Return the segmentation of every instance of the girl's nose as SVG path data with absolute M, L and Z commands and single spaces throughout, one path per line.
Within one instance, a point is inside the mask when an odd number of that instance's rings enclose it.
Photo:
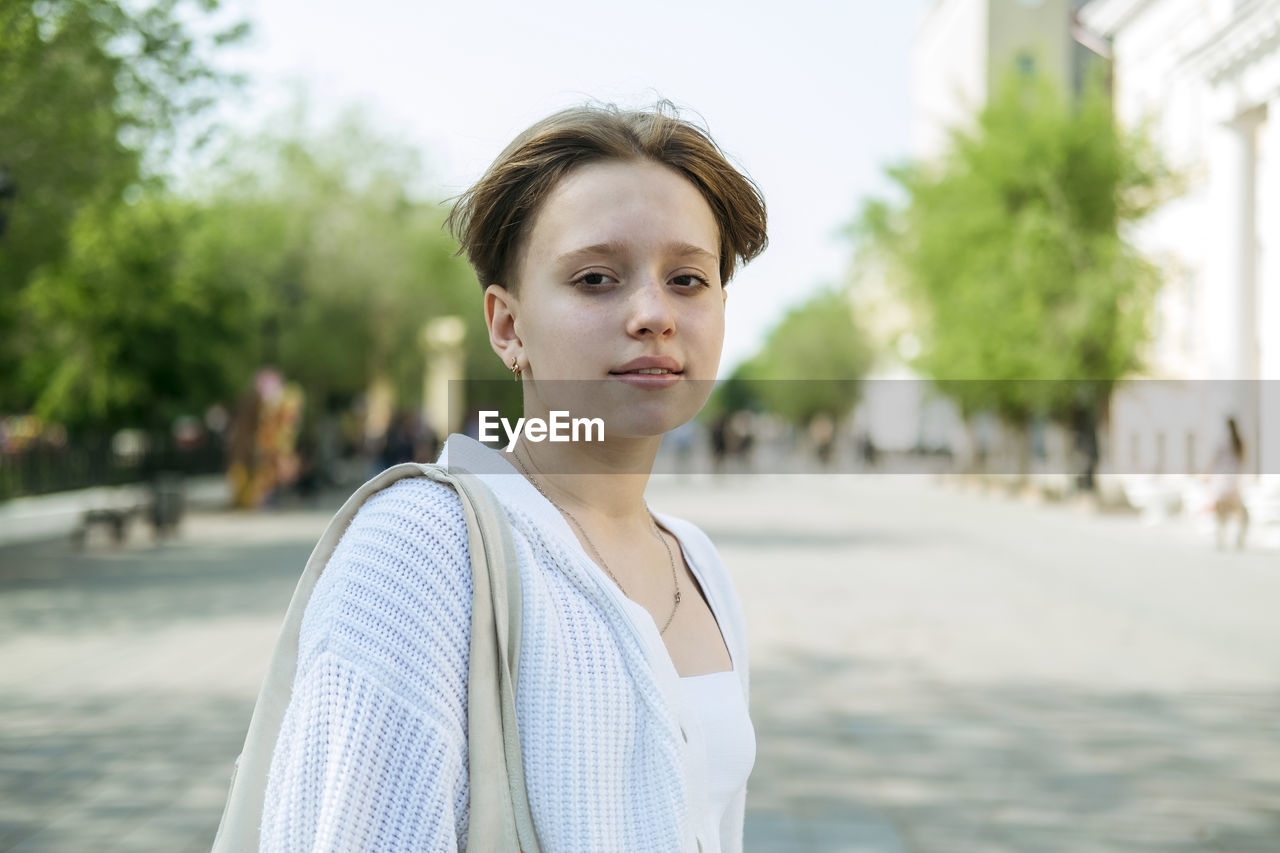
M 662 279 L 651 276 L 647 276 L 642 285 L 637 288 L 628 303 L 629 313 L 627 320 L 627 332 L 634 337 L 654 336 L 662 338 L 671 336 L 675 330 L 675 307 L 673 303 L 673 296 Z

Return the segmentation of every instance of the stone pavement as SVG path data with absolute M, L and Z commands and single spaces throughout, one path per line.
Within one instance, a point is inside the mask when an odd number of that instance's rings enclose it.
M 910 477 L 736 477 L 655 480 L 650 503 L 698 522 L 716 541 L 739 586 L 751 634 L 752 710 L 759 747 L 748 798 L 746 851 L 923 851 L 1190 851 L 1273 852 L 1280 849 L 1280 564 L 1275 554 L 1219 553 L 1186 531 L 960 494 Z M 60 541 L 0 550 L 0 851 L 207 851 L 279 619 L 328 512 L 284 512 L 271 515 L 191 515 L 181 540 L 157 546 L 138 540 L 118 550 L 101 543 L 78 555 Z
M 951 493 L 906 476 L 862 478 L 728 478 L 720 489 L 655 490 L 654 504 L 695 518 L 718 544 L 739 585 L 752 638 L 752 707 L 759 752 L 748 795 L 747 850 L 763 851 L 1275 851 L 1280 849 L 1280 565 L 1275 555 L 1217 553 L 1181 528 L 1146 528 L 1127 520 Z

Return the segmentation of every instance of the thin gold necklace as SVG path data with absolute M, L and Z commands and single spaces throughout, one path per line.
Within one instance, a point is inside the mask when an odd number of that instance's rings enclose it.
M 574 515 L 551 498 L 538 481 L 532 475 L 520 457 L 518 451 L 513 451 L 512 455 L 527 479 L 538 490 L 540 494 L 575 525 L 600 565 L 623 593 L 629 598 L 622 584 L 612 572 L 584 528 Z M 659 530 L 656 519 L 645 502 L 645 508 L 650 518 L 654 535 L 660 541 L 667 553 L 675 587 L 672 610 L 660 632 L 663 635 L 671 623 L 681 602 L 681 595 L 672 550 Z

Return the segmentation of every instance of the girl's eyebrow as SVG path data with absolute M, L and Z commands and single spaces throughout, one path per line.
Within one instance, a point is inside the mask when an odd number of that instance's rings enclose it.
M 626 253 L 628 248 L 625 244 L 615 241 L 609 241 L 595 244 L 570 251 L 561 255 L 556 259 L 556 263 L 563 264 L 585 257 Z M 667 243 L 662 249 L 670 255 L 685 257 L 700 257 L 714 264 L 720 263 L 717 255 L 696 245 L 684 242 Z

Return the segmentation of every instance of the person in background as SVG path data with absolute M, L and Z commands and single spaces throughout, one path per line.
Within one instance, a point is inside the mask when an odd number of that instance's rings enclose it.
M 415 452 L 418 448 L 415 434 L 414 415 L 411 411 L 398 410 L 384 436 L 383 443 L 379 456 L 379 465 L 384 469 L 400 463 L 418 461 L 415 457 Z
M 1227 527 L 1233 516 L 1238 519 L 1236 542 L 1237 549 L 1243 549 L 1249 521 L 1249 515 L 1242 496 L 1240 487 L 1245 457 L 1245 447 L 1235 418 L 1227 418 L 1227 435 L 1212 461 L 1210 479 L 1212 505 L 1216 518 L 1216 545 L 1220 549 L 1225 547 Z

